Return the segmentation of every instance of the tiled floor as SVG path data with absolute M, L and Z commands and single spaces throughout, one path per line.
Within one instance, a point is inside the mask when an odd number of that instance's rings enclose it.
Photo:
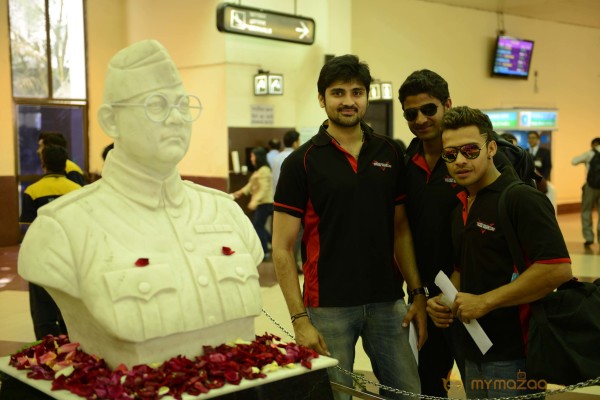
M 11 247 L 0 247 L 0 314 L 2 318 L 0 329 L 0 356 L 6 355 L 16 351 L 25 344 L 34 340 L 33 331 L 29 311 L 27 285 L 16 273 L 16 266 L 18 246 Z M 272 263 L 263 263 L 260 267 L 260 278 L 264 309 L 281 327 L 277 326 L 270 318 L 263 314 L 256 321 L 256 332 L 260 334 L 267 332 L 278 334 L 284 339 L 290 339 L 285 332 L 293 332 L 286 306 L 274 274 Z M 570 252 L 574 275 L 583 280 L 592 280 L 600 277 L 600 245 L 596 243 L 591 248 L 584 248 L 579 219 L 579 214 L 560 215 L 558 219 Z M 580 389 L 575 393 L 555 395 L 551 399 L 562 400 L 573 400 L 578 399 L 585 400 L 600 399 L 600 387 L 596 387 Z M 367 357 L 362 351 L 362 346 L 358 345 L 355 369 L 365 374 L 368 378 L 372 377 L 371 367 Z M 464 392 L 459 386 L 459 377 L 455 373 L 450 396 L 457 398 L 464 398 Z

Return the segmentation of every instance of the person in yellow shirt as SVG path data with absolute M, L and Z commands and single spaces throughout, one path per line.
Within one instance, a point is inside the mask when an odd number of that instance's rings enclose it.
M 66 149 L 68 148 L 66 139 L 62 133 L 58 132 L 41 132 L 38 138 L 38 154 L 41 159 L 41 152 L 45 146 L 53 145 L 60 146 Z M 73 161 L 67 158 L 65 172 L 68 179 L 82 186 L 86 185 L 86 181 L 82 169 Z
M 45 173 L 42 178 L 25 189 L 22 200 L 22 212 L 20 218 L 20 223 L 26 226 L 30 225 L 37 216 L 38 209 L 63 195 L 80 188 L 80 185 L 68 179 L 65 174 L 65 169 L 67 158 L 67 150 L 63 147 L 54 145 L 44 146 L 41 152 L 42 167 Z M 50 333 L 55 336 L 68 333 L 59 308 L 46 290 L 40 286 L 29 282 L 29 295 L 31 315 L 33 322 L 35 335 L 38 341 Z

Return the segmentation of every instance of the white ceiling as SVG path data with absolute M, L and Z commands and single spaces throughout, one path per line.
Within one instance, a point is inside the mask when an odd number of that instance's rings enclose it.
M 563 23 L 600 29 L 600 0 L 420 0 L 436 3 L 446 4 L 447 5 L 493 12 L 497 12 L 505 14 Z

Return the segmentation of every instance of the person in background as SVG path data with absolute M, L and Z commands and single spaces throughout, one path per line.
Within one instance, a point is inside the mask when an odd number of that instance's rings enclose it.
M 548 181 L 550 180 L 551 169 L 552 169 L 551 155 L 549 150 L 540 146 L 540 137 L 539 133 L 535 131 L 528 132 L 528 137 L 529 151 L 534 159 L 535 166 L 539 173 Z
M 502 138 L 513 144 L 513 145 L 518 146 L 518 139 L 513 134 L 509 133 L 503 133 L 499 136 Z
M 376 377 L 382 385 L 415 393 L 420 392 L 417 364 L 409 344 L 409 322 L 415 322 L 420 348 L 426 340 L 425 298 L 415 263 L 411 235 L 404 205 L 406 172 L 400 147 L 393 139 L 377 134 L 362 121 L 368 106 L 368 95 L 371 82 L 369 67 L 352 54 L 332 58 L 322 67 L 317 83 L 319 104 L 328 115 L 317 134 L 289 155 L 283 163 L 275 195 L 274 214 L 273 259 L 279 283 L 290 313 L 297 342 L 339 360 L 339 367 L 349 372 L 353 370 L 356 343 L 360 336 Z M 294 246 L 301 223 L 304 227 L 303 247 L 304 289 L 301 293 L 294 256 Z M 335 368 L 328 370 L 331 381 L 352 387 L 352 377 Z M 403 277 L 415 301 L 408 307 L 403 299 Z M 383 395 L 393 399 L 405 399 L 403 395 L 382 390 Z M 337 391 L 333 394 L 337 400 L 350 399 L 350 395 Z
M 280 152 L 281 147 L 281 143 L 279 139 L 275 138 L 274 138 L 268 141 L 268 152 L 266 157 L 267 159 L 268 164 L 272 167 L 274 159 Z
M 536 183 L 536 186 L 541 192 L 546 194 L 553 204 L 556 209 L 555 200 L 555 190 L 552 184 L 544 178 L 536 166 L 536 173 L 539 179 Z M 517 137 L 515 135 L 506 132 L 499 135 L 501 139 L 502 138 L 511 143 L 515 146 L 519 146 Z
M 440 157 L 442 149 L 441 130 L 442 117 L 451 108 L 452 103 L 447 82 L 440 75 L 430 70 L 425 69 L 412 72 L 402 84 L 399 90 L 399 98 L 408 127 L 415 137 L 411 141 L 407 150 L 406 162 L 407 174 L 407 187 L 406 208 L 413 238 L 416 258 L 420 276 L 429 296 L 435 296 L 440 293 L 438 287 L 433 282 L 440 269 L 449 277 L 453 271 L 451 238 L 449 228 L 451 224 L 451 212 L 459 203 L 457 195 L 462 190 L 448 172 L 446 165 Z M 432 323 L 427 323 L 428 339 L 419 353 L 419 373 L 421 384 L 421 394 L 446 398 L 448 394 L 447 380 L 452 370 L 455 358 L 462 373 L 462 362 L 456 354 L 457 350 L 453 344 L 462 327 L 453 327 L 452 331 L 438 328 Z
M 275 192 L 283 162 L 293 151 L 299 147 L 300 143 L 300 134 L 295 130 L 289 130 L 284 134 L 283 139 L 284 148 L 274 159 L 272 164 L 273 184 L 273 189 Z M 299 275 L 303 273 L 302 269 L 301 250 L 303 231 L 302 225 L 300 228 L 294 247 L 294 254 Z
M 44 146 L 53 145 L 61 146 L 68 150 L 67 141 L 63 134 L 59 132 L 41 132 L 38 138 L 38 155 L 41 155 Z M 67 178 L 82 186 L 86 184 L 82 169 L 75 163 L 69 159 L 67 159 L 66 166 L 66 174 Z
M 19 220 L 21 224 L 30 225 L 37 217 L 38 209 L 63 195 L 80 188 L 80 185 L 68 179 L 65 174 L 65 169 L 67 158 L 67 151 L 63 146 L 47 145 L 41 151 L 41 159 L 44 176 L 39 180 L 26 188 L 22 197 L 22 212 Z M 36 340 L 40 340 L 47 335 L 59 336 L 61 334 L 67 334 L 67 329 L 59 309 L 55 302 L 45 289 L 29 281 L 29 293 L 30 311 L 33 323 Z
M 593 216 L 593 209 L 596 208 L 597 212 L 600 213 L 600 187 L 598 188 L 591 187 L 587 179 L 582 188 L 581 220 L 583 237 L 585 241 L 583 246 L 588 247 L 594 243 Z M 595 155 L 600 153 L 600 137 L 595 137 L 591 143 L 591 149 L 577 156 L 572 159 L 572 165 L 585 164 L 586 168 L 589 174 L 590 164 Z M 600 243 L 600 215 L 597 222 L 596 235 L 597 239 Z
M 273 215 L 273 197 L 272 174 L 271 169 L 267 161 L 267 155 L 266 150 L 262 147 L 256 147 L 251 150 L 250 160 L 255 169 L 246 185 L 232 194 L 235 199 L 239 199 L 243 195 L 250 195 L 251 197 L 247 207 L 253 212 L 252 223 L 260 239 L 265 256 L 265 261 L 270 259 L 271 234 L 266 227 L 267 219 Z
M 282 163 L 295 149 L 299 147 L 300 143 L 300 134 L 295 130 L 289 130 L 283 135 L 283 139 L 284 149 L 278 154 L 273 158 L 273 162 L 271 164 L 273 183 L 273 188 L 275 191 L 279 177 Z
M 462 341 L 465 352 L 465 387 L 467 398 L 495 398 L 530 394 L 537 391 L 508 385 L 507 381 L 515 381 L 527 373 L 525 355 L 528 320 L 530 313 L 528 304 L 541 298 L 572 278 L 570 257 L 552 206 L 545 195 L 527 185 L 515 185 L 506 195 L 506 212 L 511 218 L 520 247 L 528 264 L 524 272 L 519 273 L 516 269 L 499 216 L 498 203 L 503 190 L 518 178 L 508 172 L 500 173 L 492 161 L 498 149 L 489 117 L 479 110 L 466 107 L 456 107 L 446 112 L 442 120 L 442 159 L 446 162 L 451 176 L 466 190 L 459 195 L 461 203 L 453 210 L 451 231 L 454 253 L 454 270 L 450 279 L 458 291 L 452 307 L 443 306 L 441 295 L 428 299 L 427 310 L 435 325 L 445 329 L 457 320 L 464 323 L 477 319 L 493 345 L 484 355 L 469 336 Z M 477 382 L 491 382 L 491 385 L 478 385 Z M 537 233 L 544 231 L 543 238 Z

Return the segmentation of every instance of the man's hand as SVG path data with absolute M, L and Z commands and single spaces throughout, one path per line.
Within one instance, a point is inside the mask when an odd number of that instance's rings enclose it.
M 327 348 L 324 338 L 312 324 L 308 317 L 303 317 L 293 323 L 296 343 L 312 349 L 321 355 L 330 356 L 330 353 Z
M 452 311 L 449 307 L 444 304 L 443 294 L 439 294 L 438 296 L 428 299 L 426 309 L 428 314 L 434 323 L 438 328 L 448 328 L 453 321 Z
M 420 350 L 425 343 L 427 339 L 427 329 L 426 306 L 426 297 L 423 295 L 416 295 L 403 321 L 402 326 L 404 327 L 408 327 L 410 322 L 414 320 L 418 336 L 418 349 Z
M 486 300 L 486 295 L 476 295 L 462 292 L 458 292 L 455 299 L 452 309 L 453 314 L 462 322 L 468 323 L 473 319 L 477 319 L 485 315 L 491 311 Z

